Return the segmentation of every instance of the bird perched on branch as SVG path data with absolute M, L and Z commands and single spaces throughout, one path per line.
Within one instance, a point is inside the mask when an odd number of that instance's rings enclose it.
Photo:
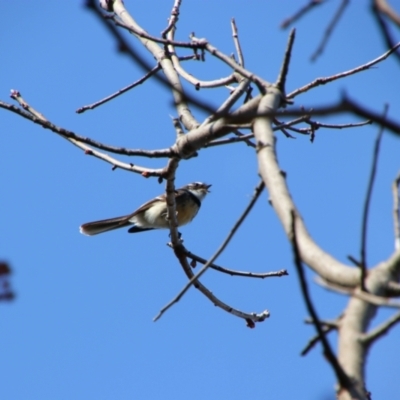
M 169 222 L 167 219 L 167 210 L 166 195 L 163 194 L 149 201 L 144 204 L 131 214 L 119 217 L 86 223 L 80 226 L 80 233 L 90 236 L 116 229 L 131 226 L 128 232 L 133 233 L 156 229 L 169 229 Z M 178 227 L 184 225 L 192 221 L 199 211 L 202 201 L 209 192 L 210 185 L 199 182 L 195 182 L 184 186 L 182 188 L 175 190 L 175 197 Z

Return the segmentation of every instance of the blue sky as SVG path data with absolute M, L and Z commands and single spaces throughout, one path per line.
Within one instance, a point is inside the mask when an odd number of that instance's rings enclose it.
M 77 228 L 84 222 L 126 214 L 164 189 L 157 181 L 119 170 L 112 172 L 110 166 L 81 152 L 51 132 L 2 110 L 0 124 L 2 206 L 0 210 L 0 259 L 7 260 L 13 269 L 12 285 L 17 295 L 15 302 L 0 304 L 2 355 L 2 395 L 4 399 L 230 399 L 333 398 L 334 376 L 317 346 L 306 358 L 298 355 L 315 331 L 303 322 L 307 314 L 299 289 L 289 244 L 264 194 L 218 263 L 229 268 L 261 272 L 287 268 L 290 276 L 262 281 L 224 276 L 209 270 L 202 280 L 216 295 L 233 306 L 251 312 L 269 309 L 272 317 L 251 331 L 242 321 L 219 310 L 193 289 L 155 324 L 151 319 L 183 286 L 187 280 L 167 244 L 168 232 L 162 231 L 131 235 L 121 230 L 94 237 L 80 235 Z M 18 89 L 26 100 L 55 124 L 106 143 L 134 148 L 162 148 L 172 145 L 175 136 L 169 115 L 175 115 L 169 92 L 151 81 L 95 110 L 77 116 L 75 109 L 97 100 L 138 79 L 143 73 L 126 57 L 117 52 L 114 41 L 81 2 L 15 1 L 1 3 L 0 46 L 1 56 L 0 99 L 11 102 L 9 89 Z M 279 162 L 287 173 L 289 187 L 311 234 L 320 246 L 345 263 L 348 255 L 359 256 L 361 216 L 377 126 L 369 126 L 350 130 L 319 130 L 313 144 L 304 136 L 291 141 L 278 134 Z M 233 50 L 229 19 L 235 16 L 247 67 L 270 82 L 276 80 L 289 32 L 279 30 L 279 23 L 293 11 L 293 1 L 215 1 L 183 2 L 177 38 L 185 41 L 192 30 L 229 55 Z M 175 183 L 179 186 L 196 180 L 212 183 L 212 190 L 194 222 L 181 230 L 188 249 L 206 258 L 213 254 L 247 204 L 259 178 L 254 151 L 241 144 L 202 150 L 197 158 L 181 163 Z M 365 2 L 352 2 L 322 57 L 315 63 L 308 62 L 338 2 L 327 2 L 296 24 L 297 34 L 287 85 L 288 93 L 314 79 L 357 67 L 386 51 Z M 296 98 L 296 105 L 309 107 L 333 103 L 344 92 L 362 104 L 379 112 L 389 102 L 389 116 L 398 119 L 400 103 L 399 63 L 389 59 L 370 70 L 319 88 Z M 393 229 L 391 184 L 399 169 L 399 138 L 387 133 L 383 138 L 375 188 L 372 201 L 368 237 L 368 264 L 372 266 L 388 257 L 393 250 Z M 391 398 L 398 392 L 396 351 L 400 346 L 398 327 L 373 347 L 367 362 L 368 388 L 376 398 Z M 125 0 L 125 4 L 142 26 L 154 35 L 163 30 L 173 1 L 157 0 L 150 2 Z M 312 295 L 321 318 L 332 319 L 340 314 L 348 299 L 325 291 L 312 283 L 313 273 L 308 273 Z M 185 64 L 190 72 L 204 80 L 228 75 L 229 69 L 207 55 L 207 63 Z M 216 106 L 227 96 L 226 88 L 211 92 L 199 91 L 201 98 Z M 147 167 L 163 166 L 163 160 L 131 159 Z M 339 123 L 356 121 L 355 117 L 344 115 L 324 120 Z M 379 312 L 374 325 L 392 314 L 385 309 Z M 336 336 L 329 337 L 335 348 Z M 197 119 L 205 116 L 196 110 Z

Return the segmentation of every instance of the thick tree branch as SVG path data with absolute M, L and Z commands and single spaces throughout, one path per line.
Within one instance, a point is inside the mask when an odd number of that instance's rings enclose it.
M 309 234 L 291 197 L 285 181 L 285 177 L 278 164 L 275 148 L 275 140 L 272 127 L 272 122 L 271 117 L 264 116 L 256 118 L 253 127 L 254 134 L 257 142 L 258 151 L 257 154 L 258 159 L 259 171 L 269 192 L 272 205 L 279 218 L 288 237 L 290 238 L 291 232 L 291 212 L 294 211 L 297 217 L 296 224 L 298 245 L 302 260 L 316 272 L 327 280 L 335 283 L 346 285 L 356 284 L 359 280 L 359 271 L 344 265 L 336 260 L 329 254 L 323 251 L 313 240 Z M 271 88 L 261 101 L 258 110 L 259 115 L 273 114 L 281 102 L 280 98 L 282 95 L 277 89 L 273 90 Z
M 400 250 L 400 195 L 399 191 L 400 185 L 400 172 L 399 172 L 394 181 L 392 185 L 393 201 L 393 212 L 394 228 L 395 246 L 395 250 Z

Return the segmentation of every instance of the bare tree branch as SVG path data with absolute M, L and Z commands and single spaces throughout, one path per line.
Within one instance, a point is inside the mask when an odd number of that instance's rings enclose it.
M 208 52 L 225 63 L 229 66 L 236 72 L 255 83 L 261 92 L 265 92 L 266 88 L 270 86 L 270 83 L 250 72 L 241 66 L 234 60 L 221 52 L 215 47 L 210 44 L 206 39 L 200 39 L 196 37 L 193 32 L 190 36 L 193 43 L 203 46 Z
M 307 355 L 309 351 L 313 349 L 318 342 L 320 342 L 321 339 L 319 334 L 317 334 L 311 338 L 299 355 L 303 356 Z M 323 325 L 321 329 L 324 335 L 325 336 L 332 331 L 336 330 L 336 328 L 329 326 Z
M 367 63 L 350 70 L 333 75 L 329 77 L 324 77 L 318 78 L 306 85 L 294 91 L 287 95 L 287 98 L 293 98 L 300 94 L 305 92 L 316 86 L 323 85 L 329 82 L 349 76 L 354 74 L 368 69 L 380 62 L 384 60 L 390 55 L 396 51 L 400 46 L 400 42 L 393 46 L 386 52 L 382 55 L 375 59 Z
M 264 188 L 262 180 L 257 186 L 254 193 L 252 198 L 249 204 L 246 208 L 229 233 L 227 237 L 212 257 L 208 260 L 200 271 L 194 276 L 190 280 L 178 294 L 178 295 L 171 300 L 168 304 L 161 309 L 160 313 L 156 316 L 155 320 L 159 319 L 167 310 L 180 300 L 187 291 L 201 276 L 218 257 L 224 250 L 249 213 L 253 207 L 259 196 Z
M 236 51 L 238 58 L 238 64 L 243 67 L 245 66 L 244 61 L 243 53 L 241 48 L 238 36 L 238 31 L 235 20 L 233 17 L 231 20 L 231 24 L 233 40 L 235 45 Z
M 165 57 L 165 51 L 158 46 L 155 42 L 145 40 L 139 37 L 138 38 L 142 43 L 151 53 L 160 64 L 166 77 L 160 74 L 154 75 L 154 78 L 161 84 L 171 89 L 174 97 L 174 103 L 177 108 L 178 114 L 186 128 L 189 130 L 198 125 L 189 108 L 187 103 L 191 103 L 209 112 L 213 109 L 210 105 L 192 97 L 188 94 L 184 94 L 183 88 L 173 67 L 169 58 Z M 103 17 L 102 13 L 97 6 L 95 0 L 87 0 L 87 5 L 95 14 L 117 41 L 120 50 L 131 57 L 146 73 L 153 68 L 130 46 L 117 29 L 116 27 Z M 134 27 L 140 31 L 144 31 L 133 19 L 124 7 L 121 0 L 115 0 L 108 3 L 113 9 L 108 11 L 114 11 L 119 18 L 127 25 Z
M 373 4 L 377 11 L 378 11 L 383 14 L 387 17 L 395 24 L 399 27 L 400 27 L 400 16 L 389 4 L 387 0 L 373 0 Z
M 289 35 L 288 41 L 280 71 L 277 79 L 276 84 L 279 90 L 283 93 L 285 93 L 286 82 L 287 74 L 288 74 L 290 61 L 293 47 L 296 31 L 295 29 L 292 29 Z
M 174 3 L 173 7 L 171 11 L 170 17 L 168 20 L 168 26 L 161 32 L 161 36 L 165 39 L 170 30 L 174 28 L 175 27 L 179 17 L 181 2 L 183 0 L 175 0 Z
M 352 296 L 376 306 L 381 306 L 391 308 L 400 308 L 400 302 L 397 302 L 389 298 L 362 291 L 360 289 L 356 288 L 353 289 L 331 283 L 319 277 L 315 277 L 315 282 L 324 288 L 333 292 L 345 295 Z
M 326 337 L 322 326 L 310 297 L 304 272 L 299 249 L 297 242 L 297 233 L 296 235 L 297 227 L 297 218 L 295 212 L 291 211 L 292 221 L 292 246 L 294 258 L 294 262 L 299 278 L 302 294 L 309 314 L 310 314 L 322 345 L 324 354 L 327 360 L 331 365 L 333 369 L 341 387 L 346 389 L 350 392 L 355 392 L 355 389 L 352 384 L 351 381 L 340 365 Z
M 311 57 L 311 61 L 315 61 L 322 53 L 333 31 L 340 19 L 349 3 L 349 0 L 342 0 L 336 12 L 324 33 L 321 43 Z
M 384 129 L 383 127 L 380 127 L 375 143 L 372 162 L 371 170 L 365 200 L 363 212 L 362 223 L 361 239 L 360 260 L 360 265 L 359 265 L 361 272 L 360 283 L 360 287 L 362 291 L 366 291 L 365 284 L 367 266 L 366 257 L 367 231 L 369 208 L 372 195 L 372 192 L 376 174 L 380 145 Z M 388 106 L 386 105 L 383 112 L 383 117 L 386 117 L 388 110 Z
M 247 271 L 241 271 L 233 270 L 223 267 L 217 265 L 213 263 L 209 265 L 209 269 L 210 268 L 223 273 L 227 274 L 231 276 L 237 276 L 253 278 L 258 278 L 263 279 L 271 277 L 280 277 L 284 276 L 289 275 L 286 269 L 272 272 L 259 273 Z M 185 255 L 189 258 L 196 262 L 200 262 L 203 265 L 207 263 L 207 260 L 185 249 Z
M 105 147 L 109 147 L 90 140 L 92 139 L 83 138 L 70 131 L 57 127 L 50 122 L 40 113 L 28 104 L 22 97 L 19 91 L 13 89 L 10 96 L 17 101 L 27 112 L 20 109 L 14 106 L 4 103 L 0 101 L 0 107 L 5 108 L 18 114 L 30 120 L 35 123 L 39 124 L 45 128 L 48 128 L 62 137 L 71 143 L 84 151 L 86 155 L 90 155 L 100 159 L 109 163 L 113 166 L 113 169 L 118 168 L 133 172 L 138 173 L 146 177 L 155 176 L 163 176 L 165 172 L 164 169 L 150 169 L 137 166 L 131 163 L 124 163 L 108 155 L 95 150 L 83 143 L 90 142 L 94 147 L 96 143 L 100 149 L 101 146 Z
M 258 112 L 260 116 L 254 121 L 253 130 L 257 143 L 257 152 L 259 171 L 268 189 L 272 205 L 280 220 L 287 236 L 290 237 L 291 233 L 291 211 L 295 210 L 298 220 L 296 221 L 297 231 L 297 238 L 302 260 L 321 276 L 330 281 L 350 285 L 359 283 L 359 271 L 344 265 L 335 259 L 329 254 L 322 250 L 313 240 L 309 234 L 291 197 L 285 180 L 285 176 L 278 165 L 275 147 L 275 140 L 272 128 L 272 121 L 268 114 L 276 114 L 275 110 L 280 103 L 280 97 L 282 94 L 276 89 L 271 88 L 259 103 Z
M 400 322 L 400 312 L 398 312 L 391 317 L 386 321 L 369 332 L 363 335 L 360 339 L 362 342 L 368 346 L 371 346 L 375 341 L 383 336 L 388 333 L 388 331 L 392 328 L 398 323 Z
M 83 106 L 77 109 L 75 113 L 82 113 L 86 111 L 87 110 L 91 110 L 113 99 L 135 87 L 144 82 L 149 78 L 159 71 L 162 68 L 159 64 L 154 67 L 141 78 L 138 80 L 127 86 L 108 96 L 96 102 L 89 105 Z
M 214 305 L 235 316 L 245 320 L 248 327 L 253 328 L 255 322 L 262 322 L 266 319 L 269 318 L 270 314 L 268 310 L 264 310 L 263 312 L 259 313 L 248 313 L 244 312 L 224 303 L 220 300 L 211 292 L 203 285 L 198 280 L 192 285 L 197 289 L 211 301 Z M 174 247 L 174 252 L 177 257 L 183 268 L 185 273 L 189 279 L 193 279 L 194 275 L 191 268 L 188 263 L 185 255 L 186 249 L 181 244 Z M 152 321 L 157 321 L 162 315 L 162 309 L 157 316 Z
M 250 79 L 243 79 L 240 83 L 233 91 L 230 95 L 220 107 L 212 114 L 204 120 L 201 126 L 204 126 L 210 123 L 227 114 L 231 108 L 239 99 L 246 91 L 250 84 Z
M 140 156 L 152 158 L 167 158 L 174 155 L 173 151 L 170 149 L 150 150 L 136 149 L 130 149 L 112 146 L 101 143 L 87 137 L 84 137 L 66 129 L 55 125 L 46 119 L 39 118 L 32 113 L 29 113 L 13 105 L 0 101 L 0 107 L 10 111 L 37 124 L 42 126 L 42 127 L 50 130 L 69 140 L 69 139 L 84 143 L 96 148 L 117 154 L 129 156 Z M 139 170 L 135 172 L 141 173 L 145 170 Z M 36 111 L 37 115 L 41 115 L 41 114 Z M 88 149 L 86 146 L 84 150 Z M 18 93 L 18 91 L 12 91 Z M 13 98 L 17 98 L 13 96 Z
M 156 65 L 140 79 L 127 86 L 108 96 L 92 104 L 81 107 L 76 110 L 76 113 L 82 113 L 87 110 L 91 110 L 96 108 L 101 105 L 119 96 L 128 91 L 141 84 L 151 77 L 161 69 L 160 63 Z M 182 61 L 192 60 L 197 59 L 195 55 L 180 57 L 179 60 Z
M 400 185 L 400 172 L 399 172 L 394 181 L 392 185 L 393 201 L 393 214 L 394 226 L 395 246 L 395 250 L 399 250 L 400 248 L 400 205 L 399 207 L 400 199 L 400 195 L 399 191 Z
M 395 42 L 390 32 L 386 22 L 382 14 L 384 14 L 396 24 L 399 25 L 400 18 L 388 4 L 386 0 L 372 0 L 371 10 L 380 31 L 386 43 L 387 48 L 392 48 Z M 396 51 L 394 55 L 399 62 L 400 60 L 400 52 Z
M 320 5 L 325 1 L 323 0 L 309 0 L 309 2 L 305 5 L 300 8 L 293 16 L 289 17 L 283 21 L 282 22 L 280 26 L 283 30 L 289 26 L 300 19 L 300 18 L 316 6 Z

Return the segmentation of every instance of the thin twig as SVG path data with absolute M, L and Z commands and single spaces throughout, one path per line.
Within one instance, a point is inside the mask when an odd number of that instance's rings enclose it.
M 231 108 L 239 99 L 243 94 L 245 94 L 247 89 L 250 84 L 250 79 L 243 79 L 239 84 L 217 110 L 206 118 L 201 125 L 203 126 L 211 122 L 216 120 L 224 115 L 228 113 Z
M 359 266 L 361 271 L 360 280 L 360 287 L 362 291 L 366 291 L 365 282 L 366 277 L 367 273 L 366 250 L 367 240 L 367 228 L 368 224 L 369 208 L 372 195 L 373 186 L 375 181 L 380 145 L 384 129 L 381 125 L 375 142 L 372 163 L 370 176 L 367 189 L 364 205 L 362 221 L 361 239 L 360 258 L 360 264 Z M 387 116 L 388 107 L 386 104 L 383 113 L 383 117 Z
M 81 107 L 76 110 L 76 113 L 82 113 L 87 110 L 91 110 L 111 100 L 141 84 L 160 70 L 162 65 L 158 64 L 157 65 L 143 76 L 143 77 L 129 85 L 106 97 L 92 104 Z M 196 59 L 195 55 L 179 57 L 179 61 L 184 61 Z
M 393 308 L 400 309 L 400 302 L 391 299 L 387 297 L 378 296 L 371 293 L 362 291 L 358 288 L 350 288 L 333 284 L 332 282 L 328 282 L 320 277 L 316 277 L 315 282 L 321 286 L 326 289 L 343 295 L 352 296 L 376 306 L 380 306 L 389 308 Z
M 237 138 L 241 138 L 248 146 L 255 148 L 256 146 L 256 144 L 249 139 L 245 137 L 248 135 L 246 135 L 241 133 L 238 129 L 234 129 L 233 132 L 237 137 Z
M 333 30 L 339 21 L 345 10 L 345 9 L 349 3 L 349 0 L 342 0 L 342 1 L 337 10 L 331 21 L 325 31 L 321 43 L 311 57 L 311 61 L 315 61 L 319 55 L 321 55 L 333 31 Z
M 362 71 L 366 70 L 370 68 L 376 64 L 384 60 L 390 55 L 396 51 L 400 46 L 400 42 L 395 45 L 389 50 L 382 55 L 371 61 L 348 71 L 342 72 L 332 76 L 328 77 L 324 77 L 318 78 L 306 85 L 290 93 L 286 97 L 291 99 L 302 93 L 303 93 L 317 86 L 326 84 L 326 83 L 349 76 Z
M 182 0 L 175 0 L 174 4 L 171 11 L 170 17 L 168 20 L 168 26 L 161 32 L 161 36 L 165 39 L 169 31 L 175 27 L 179 17 L 180 6 Z
M 270 314 L 268 310 L 264 310 L 263 312 L 259 313 L 247 313 L 233 307 L 225 303 L 220 300 L 209 290 L 203 285 L 202 285 L 200 281 L 196 281 L 193 285 L 197 289 L 205 296 L 216 306 L 229 313 L 235 316 L 245 320 L 248 327 L 254 328 L 256 322 L 263 322 L 265 319 L 269 318 Z M 182 244 L 174 247 L 174 252 L 178 259 L 185 273 L 189 279 L 192 279 L 194 276 L 192 269 L 189 265 L 185 256 L 186 250 Z M 158 320 L 162 315 L 161 311 L 153 320 L 154 322 Z
M 386 321 L 378 326 L 374 329 L 367 333 L 361 336 L 360 340 L 365 344 L 369 346 L 372 344 L 378 339 L 384 335 L 388 333 L 388 331 L 398 323 L 400 322 L 400 312 L 398 312 L 391 317 Z
M 204 45 L 204 48 L 211 54 L 225 63 L 229 66 L 236 72 L 255 83 L 259 89 L 261 93 L 265 92 L 267 88 L 271 86 L 271 84 L 241 66 L 234 60 L 218 50 L 215 46 L 213 46 L 205 39 L 198 39 L 193 32 L 190 36 L 192 42 Z
M 113 170 L 117 168 L 123 169 L 132 172 L 138 173 L 145 177 L 156 176 L 163 176 L 165 172 L 164 169 L 149 169 L 138 166 L 131 163 L 124 163 L 108 155 L 95 150 L 84 143 L 92 140 L 82 138 L 75 134 L 62 128 L 57 127 L 47 120 L 42 114 L 37 111 L 26 102 L 18 91 L 12 89 L 11 93 L 11 97 L 17 101 L 25 109 L 29 111 L 27 112 L 22 110 L 17 107 L 4 103 L 0 102 L 0 107 L 4 104 L 8 107 L 5 108 L 18 114 L 58 134 L 65 139 L 79 148 L 83 150 L 86 155 L 93 156 L 109 163 L 113 166 Z
M 152 158 L 168 158 L 174 155 L 173 151 L 169 148 L 165 149 L 154 150 L 132 149 L 107 145 L 96 141 L 87 137 L 80 136 L 72 131 L 66 129 L 55 125 L 46 119 L 43 119 L 36 116 L 31 112 L 27 112 L 16 106 L 0 101 L 0 108 L 3 108 L 15 113 L 22 117 L 27 119 L 41 126 L 54 132 L 67 139 L 72 139 L 89 145 L 96 148 L 117 154 L 131 156 L 140 156 Z M 36 111 L 39 116 L 41 114 Z
M 254 147 L 255 145 L 254 143 L 249 141 L 249 139 L 253 138 L 255 134 L 247 134 L 242 136 L 232 137 L 226 139 L 216 140 L 208 143 L 203 147 L 211 147 L 221 145 L 231 144 L 233 143 L 246 142 L 249 146 Z
M 303 356 L 307 355 L 310 350 L 321 340 L 321 338 L 319 334 L 317 334 L 311 338 L 306 345 L 302 351 L 301 351 L 300 355 Z M 336 328 L 329 326 L 324 325 L 322 328 L 323 334 L 326 335 L 332 331 L 336 330 Z
M 302 294 L 308 311 L 312 319 L 322 345 L 325 357 L 331 365 L 340 384 L 344 388 L 350 390 L 352 387 L 351 381 L 342 368 L 337 359 L 326 337 L 320 321 L 309 294 L 306 280 L 297 242 L 296 229 L 296 216 L 294 211 L 291 212 L 292 218 L 291 228 L 292 232 L 292 245 L 294 256 L 294 263 L 299 277 Z
M 86 111 L 87 110 L 91 110 L 111 100 L 141 84 L 160 70 L 161 68 L 160 64 L 158 64 L 146 73 L 143 77 L 129 85 L 106 97 L 96 102 L 89 105 L 83 106 L 77 109 L 75 113 L 82 113 Z
M 360 261 L 359 261 L 352 256 L 353 255 L 348 255 L 347 257 L 349 261 L 351 261 L 355 266 L 359 267 L 360 265 Z
M 383 126 L 398 136 L 400 135 L 400 123 L 387 117 L 383 119 L 382 115 L 370 109 L 368 109 L 350 99 L 344 94 L 340 102 L 338 102 L 328 105 L 314 108 L 310 111 L 306 111 L 309 116 L 320 116 L 333 115 L 345 113 L 350 113 L 375 122 Z M 253 108 L 240 112 L 233 112 L 229 117 L 229 123 L 244 123 L 246 118 L 267 117 L 280 117 L 284 116 L 299 117 L 304 116 L 304 110 L 301 108 L 293 108 L 282 111 L 266 110 L 262 114 L 255 112 Z
M 292 29 L 289 35 L 287 46 L 285 52 L 284 58 L 282 64 L 277 80 L 276 85 L 281 92 L 285 94 L 285 88 L 286 80 L 289 69 L 290 60 L 295 37 L 296 31 L 295 29 Z
M 359 127 L 372 124 L 373 122 L 372 120 L 368 120 L 357 123 L 337 124 L 331 124 L 323 123 L 316 121 L 307 121 L 306 119 L 305 123 L 315 126 L 319 128 L 340 129 L 350 128 Z
M 180 41 L 172 40 L 166 38 L 154 36 L 143 30 L 136 29 L 135 27 L 127 24 L 116 17 L 111 15 L 110 19 L 111 18 L 116 25 L 127 30 L 131 33 L 138 37 L 149 40 L 153 42 L 165 45 L 172 45 L 176 47 L 186 48 L 195 49 L 193 50 L 201 49 L 205 48 L 205 41 L 194 41 L 184 42 Z
M 371 120 L 364 121 L 359 123 L 337 124 L 326 124 L 318 122 L 307 121 L 311 117 L 308 115 L 298 118 L 292 121 L 285 123 L 280 122 L 278 119 L 274 118 L 274 123 L 280 124 L 272 128 L 274 131 L 281 130 L 287 137 L 296 138 L 284 130 L 288 129 L 294 132 L 304 135 L 310 135 L 310 128 L 295 128 L 292 126 L 298 123 L 303 122 L 313 125 L 314 129 L 322 128 L 335 129 L 340 129 L 360 127 L 373 123 Z M 216 140 L 208 143 L 203 147 L 210 147 L 228 144 L 237 143 L 244 141 L 250 146 L 253 147 L 256 145 L 248 139 L 254 138 L 254 134 L 238 135 L 239 131 L 232 129 L 233 133 L 239 137 L 231 137 L 224 139 Z
M 384 39 L 386 43 L 387 48 L 391 49 L 390 48 L 394 46 L 395 41 L 392 36 L 386 21 L 382 14 L 386 14 L 387 16 L 387 13 L 383 13 L 381 9 L 377 6 L 378 1 L 374 1 L 374 2 L 371 7 L 371 9 L 372 13 L 375 18 L 376 22 L 381 33 L 381 35 Z M 395 55 L 397 61 L 400 61 L 400 52 L 396 50 Z
M 283 30 L 289 26 L 299 19 L 309 11 L 316 6 L 322 4 L 324 0 L 310 0 L 307 4 L 303 6 L 294 14 L 290 17 L 286 18 L 281 24 L 280 26 Z
M 238 64 L 243 67 L 245 66 L 244 61 L 243 53 L 241 48 L 238 36 L 238 31 L 235 20 L 233 17 L 231 20 L 231 24 L 233 40 L 235 45 L 237 55 L 238 59 Z
M 252 272 L 248 271 L 242 271 L 232 270 L 212 263 L 208 267 L 217 271 L 233 276 L 237 276 L 253 278 L 258 278 L 263 279 L 271 277 L 281 277 L 289 274 L 285 269 L 277 271 L 261 273 Z M 185 255 L 189 258 L 204 265 L 208 261 L 201 257 L 196 255 L 189 251 L 185 249 Z
M 153 67 L 135 50 L 133 48 L 110 20 L 103 17 L 103 13 L 99 8 L 95 0 L 86 0 L 87 7 L 92 10 L 99 19 L 100 22 L 103 23 L 106 28 L 117 41 L 118 49 L 135 61 L 146 73 Z M 212 112 L 216 108 L 202 101 L 198 98 L 183 92 L 183 88 L 179 90 L 179 96 L 185 100 L 184 101 L 197 107 L 207 112 Z M 177 92 L 177 88 L 173 86 L 171 82 L 162 74 L 157 74 L 153 76 L 160 84 L 172 90 L 175 95 Z M 116 0 L 113 2 L 109 2 L 115 10 L 116 3 L 121 8 L 121 2 Z M 186 112 L 183 123 L 185 123 L 191 119 Z M 182 103 L 181 101 L 175 100 L 176 104 Z
M 233 236 L 247 216 L 251 210 L 259 196 L 264 188 L 264 184 L 262 180 L 256 187 L 252 198 L 249 204 L 243 213 L 235 224 L 222 244 L 215 253 L 206 263 L 200 271 L 194 276 L 190 280 L 178 294 L 165 306 L 161 309 L 159 314 L 156 316 L 155 320 L 159 319 L 167 310 L 180 300 L 187 291 L 201 276 L 217 258 L 223 251 L 229 243 Z
M 344 314 L 340 314 L 335 320 L 320 320 L 321 325 L 324 327 L 331 327 L 337 329 L 339 329 L 340 325 L 340 320 L 342 319 L 343 315 Z M 306 318 L 304 321 L 305 324 L 313 325 L 314 324 L 312 319 L 310 318 Z
M 228 144 L 236 143 L 244 141 L 250 146 L 253 147 L 256 145 L 248 140 L 254 137 L 253 133 L 245 135 L 238 135 L 239 131 L 232 129 L 233 133 L 234 133 L 239 137 L 231 137 L 226 139 L 216 140 L 208 143 L 203 147 L 209 147 Z M 304 121 L 310 117 L 308 115 L 293 120 L 285 123 L 281 122 L 275 118 L 273 122 L 277 124 L 274 128 L 273 126 L 273 131 L 284 130 L 282 129 L 288 128 L 296 124 Z

